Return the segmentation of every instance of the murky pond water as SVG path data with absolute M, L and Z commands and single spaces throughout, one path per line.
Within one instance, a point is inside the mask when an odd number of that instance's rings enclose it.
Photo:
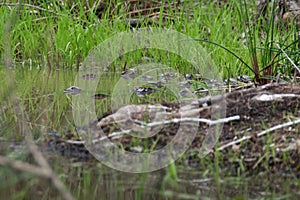
M 68 190 L 78 199 L 258 199 L 297 199 L 299 196 L 299 191 L 296 184 L 292 183 L 290 177 L 279 177 L 261 174 L 253 177 L 212 176 L 205 175 L 204 169 L 190 168 L 186 166 L 177 166 L 177 181 L 171 180 L 168 168 L 152 172 L 141 174 L 135 174 L 122 172 L 109 168 L 94 160 L 84 161 L 80 161 L 51 154 L 44 154 L 56 173 L 65 184 Z M 2 182 L 0 195 L 2 199 L 60 199 L 61 195 L 53 185 L 46 179 L 18 171 L 5 167 L 1 167 L 1 178 Z M 30 155 L 26 159 L 22 158 L 22 160 L 31 160 Z
M 192 166 L 182 163 L 176 166 L 175 174 L 172 167 L 163 168 L 157 171 L 146 173 L 126 173 L 110 168 L 93 158 L 83 158 L 62 156 L 61 152 L 49 151 L 47 142 L 45 138 L 51 132 L 57 133 L 67 138 L 69 134 L 76 135 L 73 118 L 72 107 L 72 96 L 63 92 L 75 83 L 76 72 L 68 71 L 60 71 L 49 73 L 45 71 L 19 69 L 10 71 L 0 70 L 1 81 L 0 96 L 1 101 L 0 120 L 0 153 L 1 157 L 0 164 L 0 199 L 47 199 L 62 198 L 58 191 L 49 180 L 23 171 L 11 164 L 7 164 L 3 158 L 20 161 L 34 165 L 37 164 L 24 140 L 26 135 L 30 134 L 39 146 L 40 150 L 54 171 L 76 199 L 253 199 L 269 198 L 274 199 L 295 199 L 300 198 L 300 188 L 299 177 L 287 174 L 281 176 L 270 173 L 258 173 L 254 175 L 241 173 L 237 176 L 218 168 L 218 163 L 202 164 Z M 109 96 L 99 95 L 94 97 L 96 100 L 97 116 L 101 117 L 112 110 L 110 106 L 110 98 L 115 85 L 120 80 L 121 73 L 105 75 L 98 80 L 97 94 L 104 94 Z M 136 95 L 130 100 L 143 102 L 147 99 L 141 99 L 147 89 L 143 88 L 135 91 Z M 80 78 L 90 81 L 97 81 L 92 73 Z M 177 175 L 177 180 L 173 177 Z M 168 98 L 163 96 L 159 98 Z

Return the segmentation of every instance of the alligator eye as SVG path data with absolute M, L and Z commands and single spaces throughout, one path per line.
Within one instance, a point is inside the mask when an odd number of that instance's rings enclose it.
M 68 89 L 73 90 L 82 90 L 78 87 L 76 86 L 72 86 Z

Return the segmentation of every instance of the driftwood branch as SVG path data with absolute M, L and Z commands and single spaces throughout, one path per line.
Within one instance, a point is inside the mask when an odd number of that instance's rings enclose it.
M 25 122 L 24 118 L 28 117 L 26 112 L 22 111 L 20 107 L 18 105 L 17 107 L 18 119 L 23 119 L 21 120 L 20 121 L 20 133 L 24 133 L 26 142 L 29 149 L 34 158 L 34 159 L 39 166 L 32 165 L 21 161 L 11 160 L 3 156 L 0 156 L 0 165 L 11 167 L 18 170 L 28 172 L 49 179 L 60 193 L 64 199 L 69 200 L 73 200 L 74 198 L 64 185 L 60 180 L 57 175 L 52 169 L 42 154 L 38 149 L 37 145 L 35 143 L 32 138 L 32 133 L 30 128 Z M 16 99 L 16 95 L 12 95 L 12 99 Z
M 49 178 L 49 172 L 40 167 L 35 166 L 25 162 L 14 160 L 8 159 L 7 157 L 3 156 L 0 155 L 0 165 L 5 166 L 11 167 L 17 170 L 24 171 L 30 173 L 47 178 Z
M 267 133 L 271 132 L 275 130 L 281 129 L 285 127 L 292 126 L 290 125 L 295 125 L 300 123 L 300 119 L 298 117 L 296 120 L 292 121 L 282 124 L 277 125 L 272 127 L 257 134 L 258 137 L 265 135 Z M 246 140 L 251 139 L 251 136 L 243 136 L 243 137 L 239 139 L 228 143 L 216 149 L 219 151 L 224 150 L 224 149 L 236 144 L 238 144 Z
M 141 125 L 139 127 L 144 130 L 147 128 L 150 128 L 158 126 L 163 125 L 174 123 L 191 122 L 200 122 L 205 123 L 208 125 L 214 125 L 223 123 L 227 123 L 231 121 L 238 120 L 240 119 L 240 116 L 236 115 L 236 116 L 229 117 L 216 120 L 212 120 L 201 118 L 183 118 L 175 119 L 164 121 L 154 122 L 146 124 L 145 122 L 137 121 L 136 122 Z M 130 130 L 123 130 L 119 132 L 114 132 L 110 134 L 107 136 L 103 136 L 99 138 L 92 140 L 92 143 L 96 143 L 103 140 L 110 138 L 111 139 L 115 139 L 120 137 L 131 132 L 132 130 L 128 129 Z M 85 144 L 85 141 L 77 141 L 71 140 L 67 140 L 64 142 L 71 144 L 80 145 Z
M 234 120 L 239 120 L 240 118 L 241 117 L 237 115 L 235 116 L 224 118 L 219 119 L 215 120 L 212 120 L 204 118 L 177 118 L 170 120 L 154 122 L 150 123 L 146 123 L 141 121 L 136 121 L 138 120 L 134 121 L 140 124 L 141 124 L 141 128 L 146 129 L 144 128 L 149 128 L 161 125 L 169 124 L 173 123 L 190 122 L 200 122 L 205 123 L 208 125 L 214 125 L 223 123 L 227 123 Z
M 32 136 L 27 136 L 26 139 L 28 146 L 36 162 L 40 165 L 40 170 L 38 171 L 43 171 L 44 173 L 44 177 L 50 179 L 58 191 L 60 192 L 64 199 L 68 200 L 72 200 L 74 199 L 70 192 L 66 189 L 65 185 L 61 182 L 57 175 L 52 169 L 45 158 L 43 156 L 41 152 L 39 151 L 37 146 L 33 141 L 31 137 Z

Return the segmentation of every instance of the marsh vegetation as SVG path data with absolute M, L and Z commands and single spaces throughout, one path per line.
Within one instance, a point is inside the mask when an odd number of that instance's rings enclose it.
M 4 199 L 49 199 L 53 198 L 72 199 L 201 199 L 238 199 L 259 198 L 290 199 L 299 197 L 300 156 L 299 113 L 300 94 L 299 77 L 299 32 L 299 3 L 295 1 L 221 1 L 145 1 L 131 0 L 89 1 L 75 1 L 29 1 L 25 2 L 7 1 L 0 3 L 0 53 L 2 63 L 0 67 L 0 181 L 0 197 Z M 160 149 L 171 141 L 179 129 L 176 124 L 179 110 L 178 96 L 191 95 L 203 107 L 194 109 L 204 118 L 211 119 L 213 109 L 210 101 L 204 101 L 208 95 L 221 95 L 213 87 L 221 88 L 221 93 L 226 100 L 226 117 L 238 116 L 233 120 L 222 123 L 222 131 L 214 148 L 204 157 L 199 156 L 202 142 L 212 121 L 199 121 L 198 133 L 187 152 L 166 168 L 153 172 L 141 174 L 123 173 L 105 166 L 95 159 L 86 148 L 79 131 L 86 131 L 86 127 L 77 127 L 74 118 L 74 100 L 94 91 L 73 87 L 77 80 L 97 83 L 95 93 L 89 96 L 94 103 L 97 119 L 90 121 L 95 134 L 100 127 L 115 145 L 125 151 L 142 153 Z M 85 60 L 93 50 L 105 41 L 121 32 L 136 32 L 139 28 L 173 30 L 184 34 L 202 46 L 213 61 L 220 75 L 219 81 L 208 79 L 190 63 L 174 53 L 158 49 L 141 49 L 120 55 L 100 73 L 90 73 L 78 76 L 79 72 L 89 64 Z M 140 139 L 123 133 L 126 129 L 116 126 L 109 117 L 119 114 L 124 102 L 111 106 L 116 94 L 123 95 L 115 86 L 121 87 L 134 77 L 131 72 L 140 64 L 146 66 L 150 63 L 158 63 L 163 66 L 169 66 L 180 75 L 178 79 L 171 73 L 146 74 L 139 75 L 147 84 L 124 91 L 124 95 L 130 94 L 127 104 L 137 105 L 136 110 L 143 106 L 161 104 L 171 125 L 166 127 L 152 138 Z M 132 116 L 139 122 L 139 127 L 125 123 L 128 129 L 143 127 L 138 114 L 133 112 Z M 177 80 L 179 90 L 166 88 L 168 80 Z M 152 120 L 150 112 L 141 117 L 148 122 L 150 128 Z

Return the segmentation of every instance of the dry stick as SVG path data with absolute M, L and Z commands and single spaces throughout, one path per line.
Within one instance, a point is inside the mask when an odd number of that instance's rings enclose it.
M 268 154 L 264 154 L 263 156 L 259 158 L 257 162 L 253 165 L 252 169 L 255 169 L 259 164 L 259 162 L 260 164 L 263 160 L 267 155 Z
M 129 133 L 132 131 L 130 130 L 123 130 L 125 131 L 118 132 L 114 132 L 110 134 L 107 136 L 103 136 L 99 138 L 95 139 L 92 140 L 92 143 L 96 143 L 100 141 L 105 140 L 109 138 L 112 138 L 113 139 Z M 63 142 L 74 145 L 80 145 L 85 144 L 85 141 L 68 140 L 67 140 Z
M 65 191 L 64 186 L 61 182 L 56 176 L 53 172 L 48 169 L 44 167 L 39 167 L 20 161 L 15 160 L 11 160 L 5 157 L 0 155 L 0 165 L 4 166 L 8 166 L 13 168 L 17 170 L 24 171 L 30 173 L 46 178 L 51 179 L 56 188 L 58 189 L 64 198 L 64 199 L 68 200 L 72 200 L 74 199 L 71 194 Z
M 300 70 L 297 66 L 286 53 L 276 42 L 277 47 L 283 52 L 283 53 L 291 63 L 298 72 L 300 73 Z
M 23 120 L 21 125 L 20 123 L 21 130 L 20 131 L 21 133 L 25 133 L 25 139 L 33 157 L 40 167 L 34 169 L 39 169 L 37 174 L 43 174 L 43 176 L 49 178 L 52 182 L 56 188 L 61 194 L 64 199 L 69 200 L 73 200 L 74 198 L 64 185 L 60 180 L 57 175 L 52 169 L 49 165 L 47 161 L 43 156 L 41 152 L 38 149 L 37 145 L 33 141 L 30 129 Z M 20 113 L 18 117 L 18 119 L 24 119 L 26 114 L 28 114 L 26 112 L 22 111 L 18 105 L 16 108 L 17 109 L 17 113 Z M 16 99 L 15 94 L 14 96 L 13 94 L 12 99 Z M 31 166 L 29 163 L 27 167 Z M 26 115 L 27 119 L 29 119 L 28 115 L 27 117 Z M 18 164 L 14 166 L 18 167 Z M 27 168 L 28 171 L 31 168 Z M 6 160 L 1 160 L 4 161 Z
M 169 124 L 171 123 L 188 122 L 202 122 L 207 124 L 208 125 L 214 125 L 222 123 L 226 123 L 235 120 L 239 120 L 240 118 L 240 116 L 238 115 L 234 116 L 225 118 L 218 119 L 216 120 L 212 120 L 204 118 L 176 118 L 171 120 L 161 121 L 149 123 L 145 123 L 141 121 L 136 120 L 133 122 L 137 122 L 140 124 L 145 124 L 140 126 L 142 127 L 142 128 L 158 126 L 159 125 Z M 146 127 L 143 127 L 144 126 Z
M 15 3 L 0 3 L 0 6 L 23 6 L 31 8 L 42 11 L 61 16 L 65 16 L 67 15 L 63 15 L 55 12 L 54 11 L 45 9 L 41 7 L 29 4 Z
M 64 199 L 68 200 L 72 200 L 74 199 L 70 192 L 66 190 L 65 186 L 64 185 L 59 179 L 55 173 L 48 164 L 47 162 L 38 149 L 36 145 L 32 140 L 30 136 L 26 135 L 26 140 L 31 152 L 34 157 L 35 161 L 41 166 L 39 167 L 21 161 L 11 160 L 5 157 L 0 155 L 0 165 L 13 167 L 15 169 L 27 172 L 47 178 L 49 178 L 53 183 L 56 188 L 62 195 Z
M 44 170 L 47 172 L 48 176 L 48 177 L 52 182 L 58 191 L 60 192 L 64 199 L 69 200 L 73 200 L 74 198 L 71 194 L 66 188 L 65 186 L 60 180 L 57 175 L 52 169 L 49 165 L 45 158 L 44 158 L 42 154 L 38 149 L 35 143 L 28 137 L 26 137 L 27 142 L 31 152 L 34 157 L 36 162 L 42 167 L 40 168 Z
M 41 152 L 39 151 L 37 146 L 32 139 L 31 135 L 29 133 L 31 132 L 28 132 L 25 130 L 28 134 L 27 134 L 25 138 L 29 148 L 36 162 L 40 165 L 40 169 L 46 171 L 44 172 L 48 175 L 46 177 L 50 179 L 58 191 L 60 192 L 64 199 L 69 200 L 73 200 L 74 198 L 71 194 L 66 188 L 65 186 L 60 180 L 57 175 L 52 169 L 49 165 L 47 161 L 43 156 Z
M 37 175 L 47 178 L 49 178 L 49 174 L 48 171 L 40 167 L 35 166 L 28 163 L 27 163 L 20 161 L 15 160 L 11 160 L 5 157 L 0 155 L 0 165 L 4 166 L 8 166 L 14 168 L 14 169 L 27 172 Z
M 127 15 L 130 15 L 139 13 L 147 11 L 151 11 L 156 9 L 160 9 L 162 7 L 160 6 L 156 6 L 158 7 L 153 7 L 141 9 L 128 12 Z
M 156 9 L 160 9 L 161 7 L 161 5 L 158 5 L 160 6 L 146 8 L 135 10 L 128 12 L 127 15 L 130 15 L 139 13 L 147 11 L 151 11 Z M 172 6 L 176 3 L 172 2 L 169 4 L 167 5 L 172 5 Z
M 259 133 L 260 134 L 257 134 L 258 137 L 262 136 L 269 132 L 276 130 L 293 125 L 300 123 L 300 118 L 297 118 L 296 120 L 282 124 L 277 125 Z M 247 140 L 251 138 L 251 136 L 243 136 L 243 137 L 235 141 L 230 142 L 222 146 L 217 149 L 219 151 L 223 150 L 228 147 L 233 146 L 231 145 L 237 144 L 243 141 Z

